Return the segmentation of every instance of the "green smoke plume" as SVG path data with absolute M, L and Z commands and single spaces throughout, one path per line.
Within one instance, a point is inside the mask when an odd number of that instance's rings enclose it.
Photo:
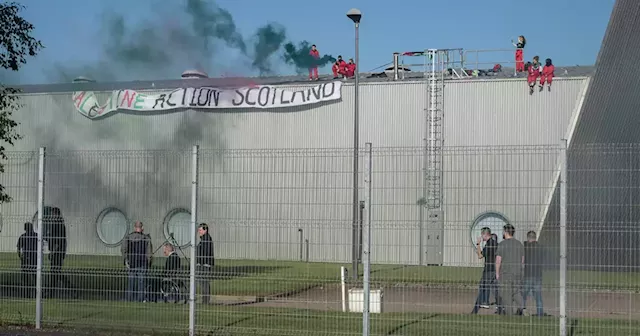
M 307 41 L 297 43 L 287 39 L 286 29 L 276 23 L 269 23 L 259 28 L 246 39 L 239 30 L 230 12 L 218 6 L 214 1 L 198 0 L 187 0 L 183 3 L 172 3 L 162 7 L 165 12 L 153 11 L 143 22 L 133 25 L 121 13 L 106 13 L 103 17 L 101 29 L 102 59 L 83 66 L 70 67 L 63 65 L 58 65 L 48 71 L 47 76 L 54 80 L 67 82 L 79 76 L 86 76 L 102 81 L 153 80 L 171 78 L 177 78 L 186 68 L 198 68 L 214 76 L 231 73 L 235 77 L 251 75 L 256 73 L 260 75 L 274 75 L 274 68 L 283 69 L 282 65 L 291 66 L 298 72 L 303 72 L 313 64 L 323 66 L 336 60 L 328 54 L 316 61 L 308 55 L 311 43 Z
M 313 58 L 309 53 L 313 45 L 307 41 L 302 41 L 296 46 L 294 43 L 290 42 L 284 45 L 284 53 L 283 57 L 286 63 L 295 66 L 298 73 L 302 73 L 311 67 L 322 67 L 328 64 L 335 62 L 336 60 L 333 56 L 326 54 L 318 59 Z

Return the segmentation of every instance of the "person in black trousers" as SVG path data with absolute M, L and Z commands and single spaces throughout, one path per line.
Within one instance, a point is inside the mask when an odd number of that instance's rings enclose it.
M 496 254 L 498 243 L 491 233 L 490 228 L 486 227 L 481 229 L 481 237 L 478 238 L 476 245 L 476 253 L 479 259 L 484 259 L 484 266 L 480 283 L 478 296 L 471 314 L 477 314 L 480 308 L 489 309 L 489 299 L 492 291 L 496 299 L 496 304 L 499 310 L 499 299 L 496 280 L 496 271 L 495 266 Z M 481 242 L 486 241 L 484 248 L 481 247 Z
M 205 223 L 201 223 L 198 228 L 198 233 L 200 237 L 200 241 L 196 248 L 196 273 L 198 286 L 201 287 L 202 295 L 202 303 L 209 304 L 210 302 L 211 291 L 210 286 L 210 279 L 214 262 L 214 248 L 212 239 L 209 233 L 209 226 Z
M 34 286 L 35 282 L 37 263 L 37 247 L 38 239 L 37 234 L 33 229 L 33 224 L 29 222 L 24 224 L 24 233 L 19 238 L 17 244 L 17 250 L 21 263 L 21 285 L 22 283 L 21 294 L 24 298 L 30 296 L 31 290 Z

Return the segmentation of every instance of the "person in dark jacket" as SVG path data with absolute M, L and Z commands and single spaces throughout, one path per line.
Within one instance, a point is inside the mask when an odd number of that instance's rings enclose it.
M 145 300 L 146 277 L 148 268 L 152 265 L 152 246 L 151 239 L 149 235 L 144 234 L 143 222 L 137 221 L 134 224 L 134 231 L 126 236 L 121 246 L 124 262 L 128 270 L 128 276 L 127 299 L 130 301 L 137 301 L 141 302 Z
M 536 316 L 544 316 L 542 293 L 542 287 L 543 263 L 544 257 L 542 248 L 537 241 L 537 236 L 535 231 L 531 231 L 527 233 L 527 240 L 524 244 L 525 256 L 524 265 L 525 263 L 524 276 L 523 309 L 523 313 L 526 314 L 526 304 L 527 298 L 531 293 L 536 302 Z
M 164 273 L 164 277 L 170 279 L 174 279 L 180 276 L 181 262 L 180 258 L 176 252 L 174 246 L 167 242 L 164 246 L 164 254 L 166 257 Z
M 24 233 L 19 238 L 17 244 L 17 250 L 21 263 L 22 285 L 22 294 L 26 297 L 30 291 L 30 289 L 34 287 L 36 274 L 37 262 L 37 249 L 38 239 L 37 234 L 33 229 L 33 224 L 29 222 L 24 224 Z
M 200 241 L 196 248 L 196 272 L 198 278 L 197 282 L 202 291 L 202 301 L 205 305 L 210 303 L 210 277 L 214 263 L 214 248 L 212 239 L 209 233 L 209 228 L 207 224 L 201 223 L 198 228 L 198 233 L 200 237 Z
M 62 272 L 62 267 L 66 256 L 67 248 L 66 225 L 60 209 L 56 207 L 51 207 L 47 206 L 44 210 L 43 222 L 44 224 L 43 228 L 46 232 L 44 237 L 48 243 L 50 267 L 51 289 L 54 293 L 58 293 L 57 289 L 68 289 L 72 287 L 67 277 Z

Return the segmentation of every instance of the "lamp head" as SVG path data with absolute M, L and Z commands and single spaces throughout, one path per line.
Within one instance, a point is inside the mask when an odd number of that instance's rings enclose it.
M 351 8 L 347 13 L 347 17 L 351 19 L 354 23 L 358 24 L 361 20 L 362 14 L 360 10 L 356 8 Z

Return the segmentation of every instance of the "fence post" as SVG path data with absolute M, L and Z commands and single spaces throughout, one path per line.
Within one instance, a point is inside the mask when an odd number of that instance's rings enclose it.
M 36 281 L 36 308 L 35 325 L 36 329 L 41 329 L 42 317 L 42 282 L 43 254 L 43 220 L 42 222 L 44 208 L 44 204 L 45 154 L 45 147 L 39 147 L 38 168 L 37 210 L 37 258 Z
M 567 140 L 562 138 L 561 145 L 561 161 L 560 184 L 560 269 L 559 294 L 560 300 L 559 304 L 560 326 L 560 336 L 567 336 L 567 319 L 566 306 L 567 300 L 566 291 L 567 253 L 567 191 L 568 169 Z
M 191 200 L 191 240 L 190 263 L 190 277 L 189 306 L 189 336 L 195 336 L 196 334 L 195 326 L 196 322 L 195 314 L 196 316 L 196 253 L 197 229 L 196 231 L 197 223 L 197 203 L 198 181 L 198 166 L 199 146 L 194 144 L 192 151 L 192 177 Z
M 364 180 L 365 190 L 365 208 L 364 215 L 367 219 L 363 221 L 363 242 L 362 246 L 363 258 L 363 336 L 369 336 L 370 328 L 370 275 L 371 229 L 371 186 L 372 164 L 372 144 L 368 142 L 365 145 L 365 160 L 364 164 L 365 172 Z

